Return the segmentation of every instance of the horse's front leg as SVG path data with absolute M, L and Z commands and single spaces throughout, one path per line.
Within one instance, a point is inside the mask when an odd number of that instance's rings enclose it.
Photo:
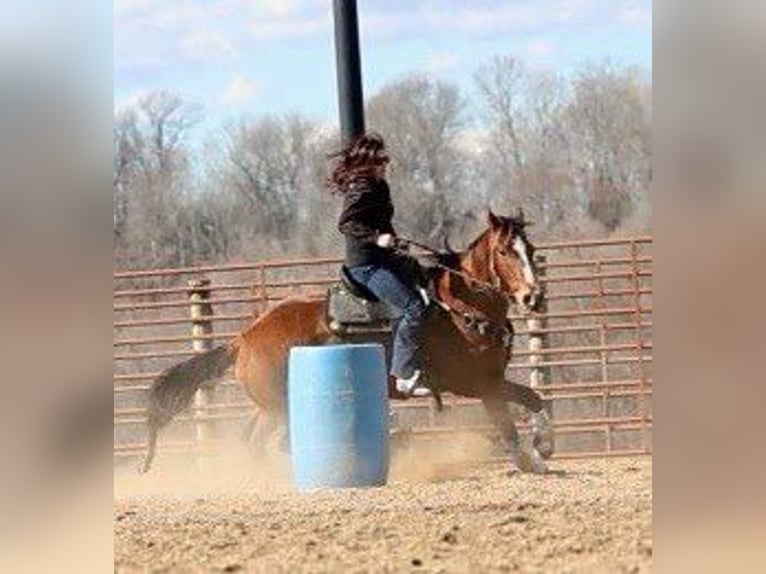
M 543 458 L 547 459 L 551 457 L 554 451 L 554 434 L 552 422 L 546 409 L 542 398 L 538 392 L 528 386 L 506 380 L 501 392 L 508 401 L 521 405 L 531 412 L 531 418 L 534 447 Z
M 507 402 L 507 398 L 501 393 L 493 393 L 482 397 L 482 401 L 491 422 L 500 432 L 501 436 L 509 451 L 513 470 L 542 474 L 547 472 L 548 468 L 535 449 L 530 452 L 525 451 L 521 445 L 519 435 Z

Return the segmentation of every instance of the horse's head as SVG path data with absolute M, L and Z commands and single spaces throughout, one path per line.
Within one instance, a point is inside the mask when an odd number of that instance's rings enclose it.
M 505 217 L 496 215 L 490 210 L 487 218 L 489 227 L 486 237 L 488 271 L 491 278 L 505 293 L 513 297 L 522 312 L 528 312 L 536 309 L 540 296 L 540 288 L 537 278 L 533 255 L 533 247 L 527 238 L 524 228 L 531 223 L 525 220 L 523 213 L 521 209 L 515 217 Z

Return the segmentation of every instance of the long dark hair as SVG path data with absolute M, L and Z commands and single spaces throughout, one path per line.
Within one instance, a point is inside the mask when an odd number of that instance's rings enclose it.
M 344 193 L 348 188 L 349 184 L 355 180 L 374 177 L 377 168 L 389 162 L 389 157 L 385 150 L 384 139 L 378 133 L 371 133 L 360 136 L 345 148 L 329 156 L 333 162 L 329 176 L 326 182 L 327 187 L 334 193 Z

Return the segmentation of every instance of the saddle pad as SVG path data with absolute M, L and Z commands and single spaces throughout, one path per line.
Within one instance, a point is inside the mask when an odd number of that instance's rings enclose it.
M 397 319 L 402 314 L 382 302 L 373 303 L 355 296 L 341 283 L 337 283 L 329 288 L 327 302 L 327 315 L 329 320 L 342 324 L 362 325 L 369 324 L 378 324 Z

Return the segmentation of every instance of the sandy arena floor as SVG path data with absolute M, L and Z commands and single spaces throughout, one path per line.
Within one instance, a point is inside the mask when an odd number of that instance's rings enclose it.
M 214 571 L 247 572 L 649 572 L 652 565 L 652 459 L 647 458 L 552 462 L 553 476 L 508 475 L 502 465 L 469 465 L 455 460 L 425 469 L 406 458 L 393 462 L 391 482 L 384 488 L 336 490 L 299 494 L 290 490 L 282 469 L 267 480 L 246 480 L 216 464 L 206 479 L 184 470 L 159 467 L 147 477 L 115 476 L 115 571 L 202 572 Z

